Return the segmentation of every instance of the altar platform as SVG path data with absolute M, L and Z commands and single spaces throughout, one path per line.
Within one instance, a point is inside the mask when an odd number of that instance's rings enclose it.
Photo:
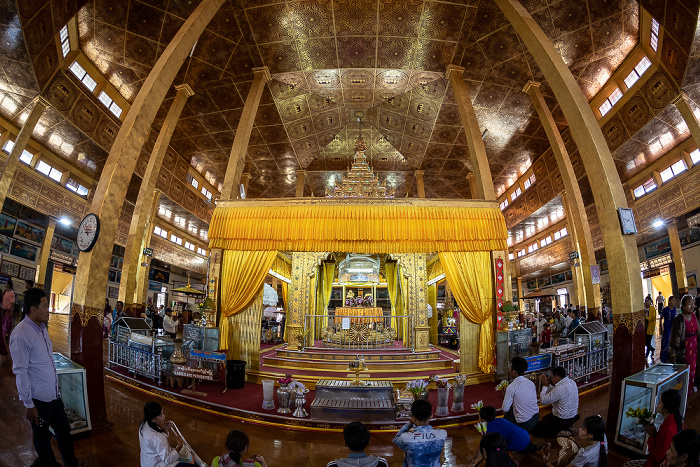
M 309 388 L 315 388 L 316 382 L 322 379 L 347 379 L 351 377 L 348 367 L 349 362 L 355 361 L 358 355 L 364 357 L 368 369 L 360 375 L 364 381 L 389 381 L 397 388 L 405 386 L 406 382 L 419 378 L 426 378 L 431 374 L 436 374 L 444 378 L 454 377 L 458 372 L 459 356 L 458 352 L 438 347 L 431 347 L 428 351 L 416 352 L 411 349 L 396 346 L 389 349 L 369 349 L 361 350 L 355 349 L 321 348 L 318 341 L 319 347 L 308 347 L 301 351 L 295 346 L 285 344 L 261 351 L 259 370 L 247 370 L 247 381 L 261 383 L 263 379 L 277 379 L 277 375 L 292 374 Z M 477 384 L 494 381 L 494 376 L 481 373 L 469 374 L 467 384 Z

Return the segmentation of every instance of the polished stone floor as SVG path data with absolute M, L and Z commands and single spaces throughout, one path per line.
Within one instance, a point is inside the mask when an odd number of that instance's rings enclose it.
M 325 465 L 328 461 L 346 454 L 341 433 L 302 432 L 273 428 L 235 421 L 222 416 L 203 412 L 167 401 L 158 400 L 164 407 L 168 418 L 174 421 L 200 456 L 207 461 L 222 453 L 226 433 L 233 428 L 245 430 L 251 436 L 250 453 L 262 454 L 270 467 L 282 465 Z M 75 441 L 77 455 L 91 466 L 134 466 L 139 464 L 139 448 L 137 430 L 142 414 L 143 403 L 149 399 L 148 394 L 105 380 L 107 415 L 113 425 L 93 432 L 91 437 Z M 24 419 L 24 410 L 16 395 L 15 381 L 9 365 L 6 361 L 0 371 L 0 466 L 29 466 L 35 457 L 31 441 L 31 428 Z M 443 466 L 467 466 L 474 455 L 480 437 L 472 426 L 448 430 L 448 441 L 445 449 Z M 373 434 L 368 452 L 386 457 L 392 466 L 401 466 L 403 453 L 392 445 L 393 432 Z M 581 397 L 581 416 L 594 414 L 607 415 L 608 393 L 606 388 Z M 68 355 L 67 316 L 52 315 L 49 327 L 55 350 Z M 700 428 L 700 411 L 690 410 L 685 426 Z M 542 465 L 538 458 L 517 456 L 521 466 Z M 626 458 L 613 453 L 610 467 L 621 465 Z M 691 399 L 691 405 L 698 405 L 697 396 Z

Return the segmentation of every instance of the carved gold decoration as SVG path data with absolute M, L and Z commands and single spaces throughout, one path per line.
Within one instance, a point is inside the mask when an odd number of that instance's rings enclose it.
M 645 320 L 645 313 L 644 309 L 631 313 L 621 315 L 613 312 L 613 333 L 617 332 L 618 326 L 624 326 L 628 331 L 632 335 L 633 335 L 638 324 L 641 323 L 643 324 Z
M 361 343 L 367 342 L 370 332 L 368 326 L 365 324 L 352 324 L 349 331 L 350 341 L 354 343 Z
M 361 133 L 355 145 L 352 165 L 346 176 L 343 176 L 340 184 L 336 183 L 332 190 L 326 189 L 326 197 L 345 198 L 392 198 L 394 194 L 393 190 L 387 190 L 386 183 L 382 183 L 376 178 L 372 168 L 367 162 L 367 158 L 365 154 L 366 148 Z
M 99 308 L 76 304 L 73 304 L 71 308 L 71 323 L 76 313 L 80 318 L 83 329 L 86 327 L 91 318 L 96 318 L 101 327 L 102 323 L 102 316 L 104 312 L 103 308 Z

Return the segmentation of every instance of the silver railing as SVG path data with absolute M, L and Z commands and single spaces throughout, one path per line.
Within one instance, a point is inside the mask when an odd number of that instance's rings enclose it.
M 157 378 L 159 385 L 162 381 L 162 375 L 163 363 L 160 355 L 136 348 L 130 347 L 110 340 L 109 345 L 109 364 L 123 367 L 136 374 L 139 374 L 151 378 L 155 381 Z
M 307 346 L 327 348 L 352 349 L 383 349 L 387 350 L 412 348 L 413 334 L 413 316 L 405 315 L 392 316 L 387 314 L 380 316 L 353 315 L 349 316 L 335 316 L 332 311 L 329 315 L 307 314 L 304 321 L 304 331 L 308 332 L 305 342 Z

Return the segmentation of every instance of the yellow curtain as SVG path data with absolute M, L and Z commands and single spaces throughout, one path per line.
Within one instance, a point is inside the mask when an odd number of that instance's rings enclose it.
M 472 322 L 480 325 L 479 336 L 479 357 L 478 368 L 485 373 L 491 373 L 494 357 L 494 328 L 492 320 L 493 308 L 493 282 L 491 261 L 489 252 L 446 252 L 439 254 L 449 285 L 463 315 Z
M 277 251 L 234 251 L 224 250 L 221 268 L 221 298 L 220 349 L 228 349 L 230 339 L 233 331 L 230 318 L 243 311 L 250 305 L 262 288 L 265 277 L 277 254 Z
M 387 261 L 385 264 L 385 274 L 387 282 L 387 289 L 390 302 L 392 319 L 391 320 L 391 325 L 397 332 L 398 337 L 398 325 L 395 317 L 397 314 L 398 307 L 397 296 L 398 289 L 397 270 L 397 263 Z
M 438 344 L 437 327 L 438 320 L 437 297 L 437 282 L 428 286 L 427 293 L 427 298 L 428 304 L 432 307 L 432 311 L 433 315 L 429 320 L 430 331 L 429 332 L 430 339 L 429 340 L 431 344 L 436 345 Z
M 324 315 L 324 318 L 317 318 L 318 325 L 316 331 L 316 339 L 320 339 L 322 330 L 327 325 L 328 306 L 331 298 L 334 276 L 335 278 L 335 264 L 324 262 L 321 271 L 321 282 L 319 285 L 319 292 L 321 296 L 319 300 L 317 300 L 317 315 Z
M 271 270 L 280 275 L 288 279 L 292 278 L 291 277 L 291 263 L 287 261 L 287 259 L 283 257 L 278 253 L 278 254 L 272 264 Z
M 246 251 L 268 250 L 287 251 L 331 251 L 379 253 L 506 250 L 508 233 L 503 215 L 496 202 L 476 201 L 453 202 L 452 206 L 430 201 L 408 200 L 386 200 L 383 205 L 363 205 L 361 199 L 351 206 L 330 200 L 320 201 L 318 205 L 300 205 L 292 200 L 257 202 L 253 205 L 247 201 L 221 201 L 214 211 L 209 231 L 210 247 Z
M 400 314 L 405 316 L 410 314 L 409 310 L 408 289 L 408 278 L 403 273 L 401 266 L 399 264 L 399 271 L 398 275 L 400 284 L 401 307 L 402 309 Z M 405 317 L 400 319 L 399 320 L 399 335 L 401 335 L 403 340 L 403 346 L 406 347 L 410 344 L 409 334 L 413 331 L 409 327 L 409 320 Z

